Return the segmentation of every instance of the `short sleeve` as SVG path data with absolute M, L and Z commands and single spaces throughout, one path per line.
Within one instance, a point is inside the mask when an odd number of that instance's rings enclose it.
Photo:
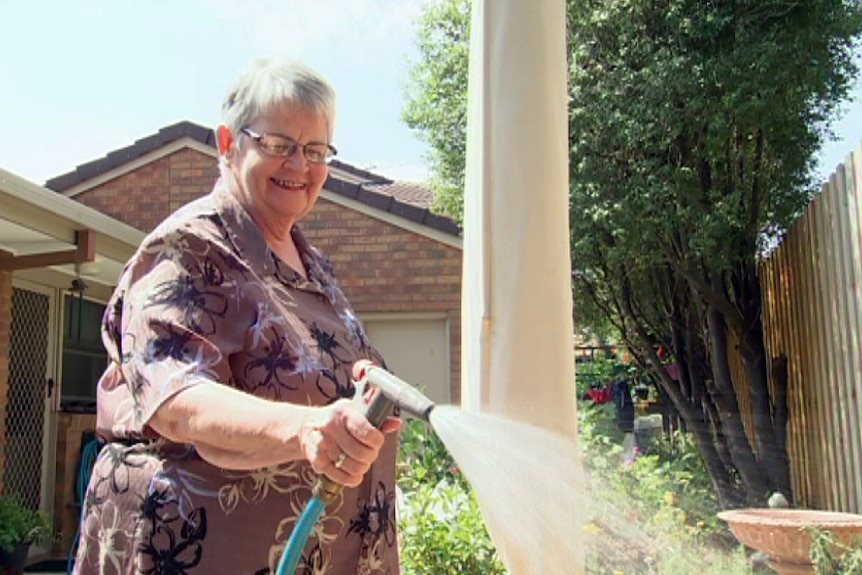
M 125 430 L 130 435 L 142 434 L 146 424 L 161 404 L 181 390 L 198 384 L 228 384 L 231 378 L 228 356 L 242 346 L 247 323 L 239 312 L 237 262 L 231 253 L 219 247 L 219 243 L 191 234 L 175 234 L 173 239 L 153 242 L 139 252 L 136 263 L 126 271 L 130 274 L 123 299 L 120 327 L 119 374 L 131 405 L 126 401 Z

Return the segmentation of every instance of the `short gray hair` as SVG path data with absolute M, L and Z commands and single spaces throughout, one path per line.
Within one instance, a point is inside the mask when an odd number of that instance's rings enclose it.
M 268 113 L 274 108 L 285 105 L 298 107 L 307 112 L 324 119 L 327 125 L 328 135 L 331 140 L 334 128 L 336 95 L 333 87 L 318 73 L 309 67 L 295 60 L 271 57 L 254 59 L 229 89 L 222 106 L 222 123 L 236 135 L 255 120 Z

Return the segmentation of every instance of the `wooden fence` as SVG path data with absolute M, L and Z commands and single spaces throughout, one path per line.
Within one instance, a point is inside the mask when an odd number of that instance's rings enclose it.
M 760 267 L 764 304 L 764 325 L 767 349 L 771 358 L 787 357 L 789 418 L 787 437 L 793 491 L 797 504 L 812 508 L 862 513 L 862 150 L 860 146 L 832 175 L 822 191 L 782 239 L 780 245 Z

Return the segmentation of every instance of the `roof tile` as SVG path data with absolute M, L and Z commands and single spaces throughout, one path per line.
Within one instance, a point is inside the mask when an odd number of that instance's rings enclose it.
M 427 208 L 431 206 L 434 200 L 434 194 L 428 187 L 415 183 L 395 181 L 388 184 L 375 184 L 365 186 L 368 188 L 391 196 L 403 202 Z

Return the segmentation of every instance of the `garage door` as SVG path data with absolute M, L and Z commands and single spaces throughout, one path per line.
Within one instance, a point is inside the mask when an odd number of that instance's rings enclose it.
M 371 341 L 381 352 L 390 370 L 399 377 L 414 385 L 434 401 L 438 403 L 451 403 L 450 382 L 449 339 L 447 321 L 445 317 L 387 314 L 375 314 L 361 318 Z

